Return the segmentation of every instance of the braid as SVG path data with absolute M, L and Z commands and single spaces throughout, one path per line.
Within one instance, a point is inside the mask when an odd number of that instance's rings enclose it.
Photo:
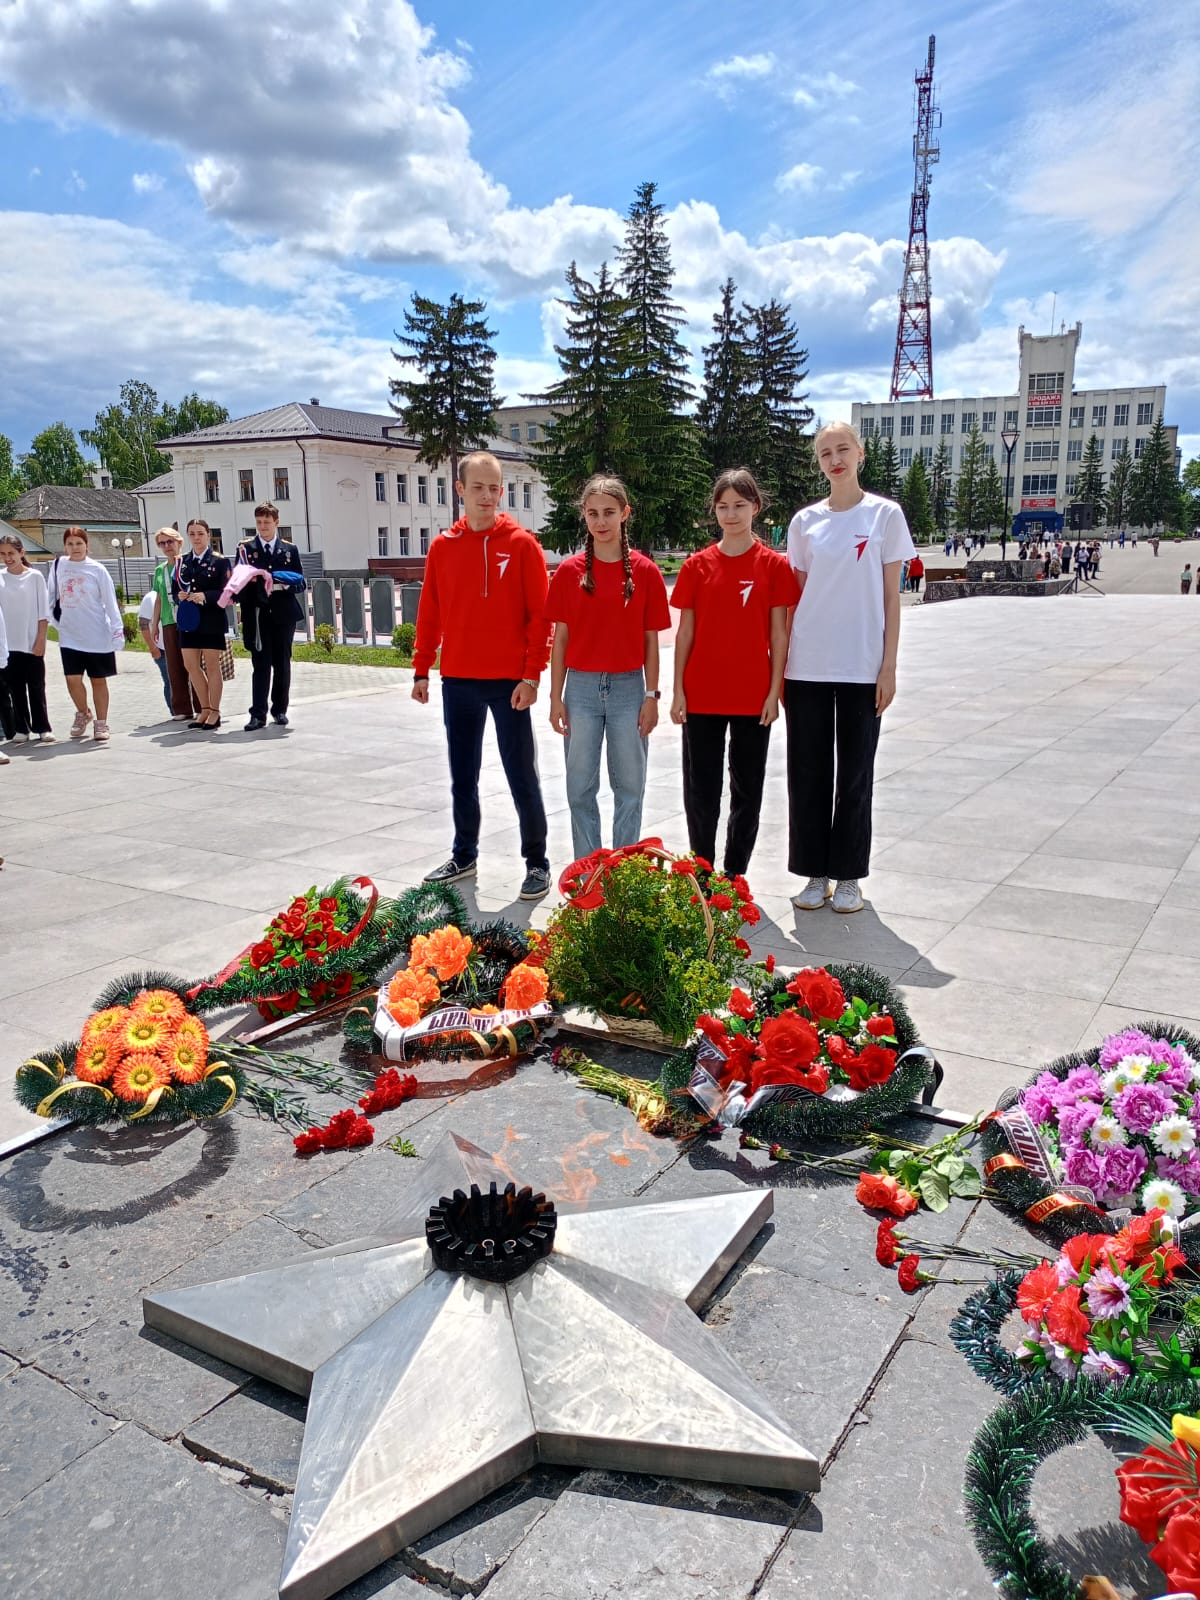
M 594 561 L 594 539 L 590 529 L 586 535 L 585 571 L 580 581 L 581 588 L 588 594 L 594 593 L 593 565 Z
M 634 586 L 629 538 L 626 526 L 622 523 L 621 536 L 622 562 L 625 576 L 624 587 L 624 595 L 627 602 L 634 596 Z

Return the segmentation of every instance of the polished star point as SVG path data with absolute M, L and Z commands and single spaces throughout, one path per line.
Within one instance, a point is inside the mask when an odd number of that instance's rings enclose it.
M 308 1416 L 280 1582 L 281 1600 L 323 1600 L 538 1462 L 649 1473 L 812 1492 L 820 1486 L 819 1466 L 695 1314 L 772 1214 L 771 1190 L 726 1192 L 690 1200 L 627 1202 L 559 1213 L 553 1252 L 509 1284 L 438 1270 L 424 1236 L 425 1213 L 456 1188 L 511 1182 L 511 1175 L 477 1147 L 449 1134 L 424 1167 L 418 1195 L 375 1234 L 241 1276 L 145 1297 L 145 1324 L 309 1398 Z

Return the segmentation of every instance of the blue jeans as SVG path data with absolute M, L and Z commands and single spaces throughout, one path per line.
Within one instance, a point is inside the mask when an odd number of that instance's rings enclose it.
M 571 815 L 574 854 L 577 860 L 601 847 L 601 823 L 597 798 L 602 744 L 606 746 L 608 775 L 614 798 L 613 847 L 618 848 L 639 841 L 647 766 L 648 741 L 638 732 L 638 718 L 645 696 L 644 672 L 641 668 L 620 674 L 568 671 L 564 693 L 569 729 L 565 743 L 567 792 Z
M 455 832 L 451 856 L 462 866 L 477 859 L 481 816 L 478 785 L 482 759 L 483 738 L 489 710 L 493 720 L 500 757 L 518 815 L 522 854 L 529 869 L 549 870 L 546 817 L 540 787 L 531 712 L 514 710 L 510 700 L 519 680 L 442 677 L 443 719 L 447 737 L 452 789 L 452 808 Z
M 172 698 L 171 687 L 168 671 L 167 659 L 165 650 L 160 650 L 156 664 L 162 679 L 164 695 L 168 712 L 173 713 L 174 709 Z

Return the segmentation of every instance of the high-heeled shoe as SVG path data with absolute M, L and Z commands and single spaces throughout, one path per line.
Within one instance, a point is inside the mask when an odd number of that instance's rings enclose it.
M 220 728 L 221 724 L 221 718 L 218 712 L 215 722 L 204 723 L 200 726 L 206 731 L 214 731 Z
M 208 725 L 201 719 L 208 714 L 207 710 L 203 708 L 197 714 L 195 719 L 188 722 L 187 727 L 190 729 L 200 729 Z

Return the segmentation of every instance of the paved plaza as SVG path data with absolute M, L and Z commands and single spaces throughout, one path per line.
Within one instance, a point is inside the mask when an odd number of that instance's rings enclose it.
M 162 1600 L 264 1600 L 275 1593 L 303 1419 L 302 1403 L 141 1327 L 142 1292 L 225 1275 L 374 1230 L 420 1176 L 382 1142 L 403 1129 L 421 1154 L 453 1128 L 558 1198 L 673 1197 L 746 1184 L 776 1187 L 776 1217 L 705 1314 L 707 1323 L 824 1465 L 823 1492 L 814 1499 L 602 1473 L 538 1470 L 346 1591 L 355 1600 L 485 1592 L 490 1600 L 727 1600 L 730 1596 L 943 1599 L 991 1592 L 963 1522 L 960 1481 L 968 1441 L 996 1399 L 946 1342 L 946 1323 L 967 1290 L 945 1284 L 911 1299 L 873 1261 L 873 1226 L 844 1185 L 740 1151 L 734 1136 L 687 1151 L 644 1134 L 626 1112 L 537 1060 L 497 1086 L 451 1101 L 415 1100 L 380 1118 L 376 1147 L 297 1160 L 286 1132 L 239 1111 L 216 1124 L 171 1131 L 59 1132 L 0 1163 L 0 1585 L 13 1600 L 77 1600 L 108 1593 Z M 1041 1062 L 1145 1015 L 1200 1024 L 1200 600 L 1173 593 L 1185 554 L 1113 552 L 1111 590 L 1169 580 L 1161 592 L 955 603 L 905 609 L 899 692 L 880 745 L 870 906 L 856 917 L 793 912 L 788 897 L 783 727 L 773 737 L 762 829 L 749 876 L 764 913 L 753 946 L 789 964 L 863 959 L 899 981 L 920 1033 L 947 1069 L 942 1104 L 975 1112 Z M 158 675 L 147 656 L 126 655 L 112 701 L 113 743 L 24 750 L 0 771 L 0 1055 L 6 1077 L 30 1051 L 74 1034 L 107 979 L 151 963 L 198 979 L 235 955 L 294 892 L 349 871 L 400 891 L 448 854 L 447 772 L 439 710 L 409 700 L 409 672 L 297 665 L 291 729 L 241 734 L 248 670 L 225 690 L 229 727 L 210 738 L 163 721 Z M 1038 1510 L 1062 1560 L 1155 1593 L 1139 1542 L 1119 1528 L 1111 1456 L 1096 1440 L 1056 1458 L 1039 1477 Z M 479 881 L 468 905 L 523 921 L 515 817 L 489 740 Z M 678 730 L 665 723 L 654 737 L 644 829 L 683 849 Z M 943 1216 L 916 1218 L 923 1237 L 1029 1244 L 988 1206 L 956 1202 Z M 555 870 L 571 856 L 561 748 L 540 713 L 538 735 Z M 64 734 L 70 717 L 54 661 L 52 719 Z M 25 1119 L 0 1108 L 0 1142 Z

